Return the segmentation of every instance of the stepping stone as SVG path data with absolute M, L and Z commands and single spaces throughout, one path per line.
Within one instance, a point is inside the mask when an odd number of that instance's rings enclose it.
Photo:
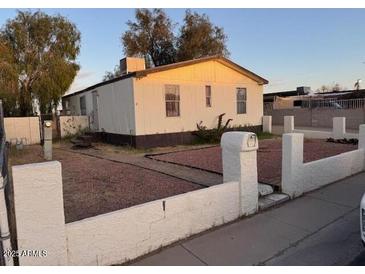
M 259 210 L 264 210 L 274 206 L 276 206 L 289 200 L 289 196 L 285 194 L 281 193 L 275 193 L 267 195 L 264 197 L 260 197 L 258 202 L 259 206 Z

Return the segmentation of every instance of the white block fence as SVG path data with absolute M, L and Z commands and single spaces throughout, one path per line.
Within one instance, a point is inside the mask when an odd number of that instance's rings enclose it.
M 65 224 L 63 205 L 61 164 L 56 161 L 18 166 L 14 166 L 12 170 L 13 174 L 14 194 L 19 249 L 26 250 L 47 250 L 47 257 L 25 257 L 20 259 L 20 265 L 106 265 L 123 263 L 184 238 L 211 228 L 231 221 L 243 216 L 252 214 L 257 211 L 258 198 L 258 184 L 257 180 L 256 155 L 258 147 L 258 142 L 255 134 L 244 132 L 228 132 L 223 135 L 222 139 L 224 182 L 223 184 L 162 199 L 96 216 L 71 223 Z
M 336 139 L 341 139 L 345 138 L 346 130 L 346 117 L 333 117 L 333 129 L 332 134 L 333 132 L 333 138 Z
M 241 216 L 255 213 L 258 208 L 258 186 L 257 163 L 257 159 L 258 141 L 256 135 L 252 133 L 232 132 L 229 134 L 223 134 L 221 141 L 223 165 L 223 182 L 231 182 L 233 181 L 240 182 L 239 189 L 239 197 Z
M 61 164 L 56 161 L 48 162 L 15 166 L 12 167 L 14 195 L 15 213 L 16 217 L 18 250 L 30 250 L 39 252 L 41 256 L 23 256 L 19 257 L 19 265 L 65 265 L 67 262 L 67 253 L 65 221 L 64 215 Z
M 246 132 L 229 132 L 224 134 L 221 141 L 223 165 L 223 184 L 162 199 L 157 200 L 66 224 L 64 219 L 61 164 L 56 161 L 16 166 L 12 167 L 14 192 L 14 199 L 18 240 L 19 250 L 35 250 L 47 256 L 20 257 L 20 265 L 103 265 L 120 264 L 136 258 L 152 251 L 208 229 L 257 212 L 258 207 L 257 157 L 258 141 L 255 134 Z M 282 191 L 293 198 L 361 171 L 365 170 L 365 125 L 361 125 L 359 132 L 359 146 L 357 150 L 303 164 L 303 144 L 304 134 L 300 133 L 283 134 L 282 181 Z
M 347 152 L 334 156 L 306 163 L 303 163 L 303 149 L 304 133 L 291 133 L 283 135 L 282 148 L 283 157 L 282 158 L 282 191 L 293 198 L 301 195 L 306 192 L 308 192 L 344 178 L 365 170 L 365 125 L 360 125 L 359 130 L 359 140 L 358 149 L 353 151 Z
M 262 122 L 263 126 L 263 132 L 270 133 L 272 133 L 272 116 L 263 116 Z
M 323 139 L 332 138 L 336 139 L 353 138 L 358 138 L 358 134 L 352 133 L 346 133 L 346 117 L 333 117 L 333 126 L 332 131 L 326 131 L 307 129 L 295 129 L 295 125 L 294 116 L 284 116 L 284 133 L 303 133 L 305 138 L 314 139 Z
M 294 132 L 294 116 L 284 116 L 284 133 L 290 133 Z

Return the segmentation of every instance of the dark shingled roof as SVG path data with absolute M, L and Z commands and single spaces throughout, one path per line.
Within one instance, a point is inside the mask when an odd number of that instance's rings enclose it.
M 219 62 L 244 75 L 255 81 L 261 85 L 268 84 L 268 80 L 265 79 L 258 75 L 239 65 L 224 57 L 218 55 L 206 57 L 185 61 L 175 63 L 156 67 L 150 68 L 143 70 L 137 71 L 120 76 L 110 80 L 99 83 L 79 91 L 69 94 L 62 96 L 65 98 L 88 91 L 95 89 L 98 87 L 129 78 L 133 77 L 137 78 L 141 78 L 146 76 L 149 74 L 155 73 L 178 68 L 195 64 L 210 61 L 215 61 Z

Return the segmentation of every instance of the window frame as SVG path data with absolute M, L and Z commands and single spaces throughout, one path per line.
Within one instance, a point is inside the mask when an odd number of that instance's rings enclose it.
M 212 106 L 212 89 L 211 85 L 205 85 L 205 104 L 207 108 L 211 108 Z M 209 94 L 208 96 L 208 92 L 209 90 Z
M 181 107 L 180 100 L 181 102 L 180 91 L 180 85 L 172 84 L 166 84 L 164 87 L 165 114 L 167 118 L 180 117 L 181 115 Z M 177 96 L 173 99 L 171 99 L 167 97 L 170 88 L 175 88 L 174 92 L 175 94 L 171 93 L 169 93 L 175 96 Z M 176 109 L 174 110 L 170 110 L 168 109 L 168 105 L 171 105 L 175 107 Z M 175 110 L 175 114 L 174 112 Z
M 236 112 L 238 115 L 243 114 L 247 114 L 247 88 L 241 87 L 236 87 Z M 239 92 L 242 91 L 244 92 L 242 98 L 239 97 Z M 241 108 L 239 107 L 242 103 L 242 111 L 241 113 Z

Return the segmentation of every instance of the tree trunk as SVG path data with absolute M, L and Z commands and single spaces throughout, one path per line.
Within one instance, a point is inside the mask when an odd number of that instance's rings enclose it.
M 32 108 L 32 104 L 31 95 L 29 91 L 26 87 L 22 86 L 20 92 L 20 99 L 19 103 L 20 107 L 20 115 L 25 117 L 30 116 L 33 114 Z

